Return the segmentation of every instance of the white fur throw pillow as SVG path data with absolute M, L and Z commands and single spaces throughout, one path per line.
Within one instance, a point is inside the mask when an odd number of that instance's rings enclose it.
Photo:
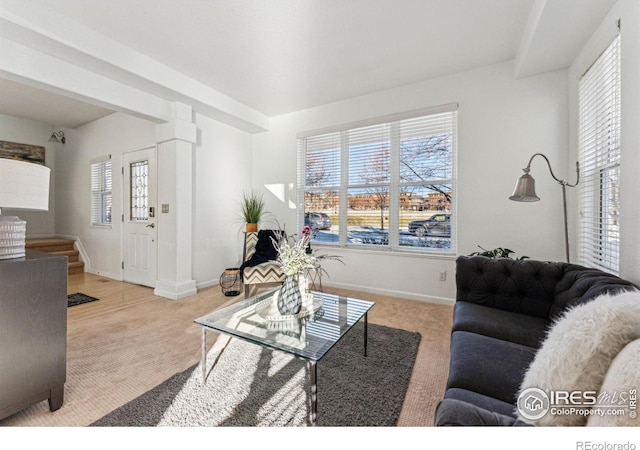
M 610 295 L 605 294 L 587 303 L 567 310 L 550 329 L 546 338 L 527 371 L 521 385 L 520 393 L 529 388 L 537 388 L 549 395 L 551 392 L 566 391 L 599 391 L 608 370 L 613 360 L 628 343 L 640 337 L 640 292 L 636 291 Z M 535 425 L 548 426 L 579 426 L 587 424 L 587 416 L 583 414 L 554 414 L 551 407 L 543 417 L 532 420 L 522 415 L 520 410 L 516 411 L 522 420 Z M 523 394 L 523 401 L 528 394 Z
M 610 400 L 601 408 L 602 414 L 591 414 L 587 421 L 587 426 L 640 426 L 640 419 L 637 414 L 640 407 L 637 403 L 638 389 L 640 389 L 640 339 L 630 343 L 616 356 L 607 373 L 599 393 L 599 399 L 605 394 Z M 611 410 L 611 406 L 617 410 L 616 406 L 620 406 L 621 414 Z

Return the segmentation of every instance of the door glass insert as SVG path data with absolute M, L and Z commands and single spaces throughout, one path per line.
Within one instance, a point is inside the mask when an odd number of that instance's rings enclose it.
M 130 164 L 130 221 L 147 221 L 149 218 L 148 198 L 149 192 L 149 180 L 148 169 L 149 165 L 148 160 L 135 162 Z

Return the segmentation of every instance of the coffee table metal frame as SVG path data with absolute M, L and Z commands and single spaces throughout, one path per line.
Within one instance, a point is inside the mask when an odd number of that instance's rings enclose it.
M 321 302 L 322 306 L 314 313 L 301 319 L 281 321 L 268 320 L 255 309 L 272 297 L 276 291 L 272 290 L 241 301 L 212 312 L 195 320 L 195 323 L 202 326 L 202 382 L 206 383 L 207 365 L 207 353 L 206 334 L 208 330 L 232 336 L 270 349 L 284 352 L 306 361 L 310 375 L 311 389 L 311 400 L 310 423 L 314 426 L 317 416 L 317 364 L 329 351 L 336 344 L 362 319 L 364 324 L 364 356 L 367 356 L 368 326 L 368 312 L 375 304 L 374 302 L 315 291 L 309 293 L 315 302 Z

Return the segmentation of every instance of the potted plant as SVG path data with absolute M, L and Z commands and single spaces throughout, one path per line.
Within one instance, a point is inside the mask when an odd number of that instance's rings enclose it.
M 492 250 L 487 250 L 482 247 L 478 245 L 482 252 L 473 252 L 468 256 L 483 256 L 494 259 L 497 258 L 507 258 L 514 259 L 519 261 L 530 258 L 527 256 L 521 256 L 517 258 L 514 258 L 510 255 L 516 252 L 507 248 L 498 247 Z
M 253 191 L 249 193 L 243 193 L 243 199 L 241 204 L 242 214 L 246 224 L 246 232 L 254 232 L 258 230 L 258 224 L 265 211 L 265 205 L 262 194 L 258 194 Z

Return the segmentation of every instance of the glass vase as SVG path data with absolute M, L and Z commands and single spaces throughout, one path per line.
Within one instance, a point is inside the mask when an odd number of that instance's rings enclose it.
M 300 312 L 302 303 L 302 296 L 299 285 L 295 275 L 286 275 L 285 280 L 280 289 L 278 294 L 277 305 L 277 309 L 281 315 L 292 315 Z

